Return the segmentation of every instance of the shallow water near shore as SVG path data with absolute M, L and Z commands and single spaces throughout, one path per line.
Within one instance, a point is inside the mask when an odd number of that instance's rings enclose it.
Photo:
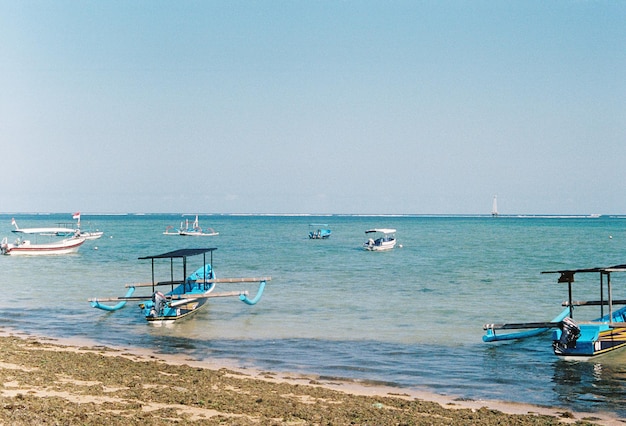
M 383 383 L 476 399 L 499 399 L 534 404 L 559 406 L 576 411 L 607 411 L 626 418 L 626 351 L 618 351 L 587 362 L 563 361 L 552 355 L 550 333 L 526 341 L 494 344 L 482 343 L 482 324 L 489 322 L 549 320 L 561 311 L 561 302 L 566 299 L 567 286 L 556 283 L 556 276 L 539 272 L 553 269 L 605 266 L 626 263 L 626 220 L 622 217 L 522 217 L 330 216 L 252 216 L 200 215 L 200 226 L 212 227 L 221 234 L 214 237 L 182 237 L 161 235 L 165 228 L 193 216 L 151 214 L 143 215 L 83 215 L 83 227 L 94 227 L 106 232 L 102 239 L 86 242 L 76 255 L 44 257 L 0 257 L 0 278 L 3 288 L 0 313 L 4 326 L 23 331 L 60 338 L 86 338 L 105 345 L 148 348 L 161 353 L 184 353 L 193 358 L 235 360 L 239 365 L 278 371 L 289 371 Z M 148 326 L 134 303 L 113 314 L 91 308 L 87 298 L 124 295 L 126 283 L 151 281 L 150 261 L 136 259 L 178 248 L 217 247 L 213 264 L 218 277 L 272 276 L 260 303 L 250 307 L 233 298 L 211 300 L 208 307 L 192 317 L 168 327 Z M 372 253 L 361 250 L 366 228 L 396 227 L 399 247 L 388 253 Z M 10 223 L 13 216 L 22 227 L 51 226 L 71 220 L 70 215 L 46 215 L 0 215 L 0 236 L 12 237 Z M 576 278 L 575 299 L 597 299 L 597 276 Z M 327 223 L 334 233 L 329 240 L 308 240 L 309 223 Z M 626 299 L 626 274 L 613 274 L 614 298 Z M 169 279 L 169 263 L 156 267 L 159 279 Z M 223 290 L 243 290 L 242 284 L 228 284 Z

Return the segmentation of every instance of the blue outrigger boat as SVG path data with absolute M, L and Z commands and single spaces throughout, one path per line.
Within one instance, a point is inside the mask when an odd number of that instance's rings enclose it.
M 209 298 L 235 296 L 248 305 L 254 305 L 261 299 L 266 283 L 271 277 L 253 278 L 216 278 L 215 272 L 213 268 L 213 253 L 217 248 L 200 248 L 196 249 L 182 249 L 152 256 L 140 257 L 139 260 L 151 260 L 152 266 L 152 283 L 126 284 L 127 292 L 123 297 L 100 299 L 95 298 L 89 300 L 92 307 L 108 311 L 115 311 L 124 307 L 128 301 L 138 301 L 143 314 L 146 320 L 151 323 L 162 323 L 175 321 L 196 312 L 206 304 Z M 258 282 L 259 286 L 256 296 L 252 299 L 248 298 L 248 291 L 214 292 L 217 283 L 251 283 Z M 156 281 L 154 262 L 158 259 L 170 259 L 170 281 Z M 187 271 L 187 257 L 202 255 L 204 265 L 188 276 Z M 174 280 L 174 259 L 182 259 L 182 280 Z M 145 296 L 134 296 L 136 288 L 151 288 L 152 294 Z M 170 287 L 170 291 L 164 293 L 158 289 L 162 287 Z M 210 263 L 206 262 L 206 253 L 210 253 Z M 100 302 L 119 302 L 112 306 Z
M 626 272 L 626 264 L 609 267 L 550 271 L 541 272 L 545 274 L 559 273 L 558 283 L 568 283 L 568 300 L 561 303 L 566 308 L 550 322 L 544 322 L 485 324 L 483 328 L 486 332 L 482 340 L 486 342 L 520 339 L 536 336 L 552 329 L 552 345 L 555 355 L 566 358 L 585 359 L 606 353 L 626 346 L 626 299 L 613 299 L 613 290 L 611 280 L 611 274 L 617 272 Z M 575 274 L 583 273 L 600 273 L 600 299 L 588 301 L 574 301 L 572 297 L 572 286 Z M 584 306 L 600 306 L 600 316 L 593 320 L 576 322 L 574 318 L 575 309 Z M 497 334 L 496 330 L 524 330 Z

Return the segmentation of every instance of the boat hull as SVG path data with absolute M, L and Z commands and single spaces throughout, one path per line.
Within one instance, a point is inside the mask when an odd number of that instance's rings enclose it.
M 179 235 L 184 236 L 215 236 L 220 234 L 217 232 L 209 232 L 209 233 L 193 231 L 180 231 Z
M 364 243 L 363 248 L 367 251 L 383 251 L 390 250 L 394 248 L 396 244 L 396 240 L 394 238 L 393 240 L 383 241 L 379 242 L 378 240 L 373 242 L 374 243 L 367 241 L 369 242 Z
M 173 307 L 169 306 L 165 307 L 160 315 L 156 316 L 152 316 L 150 313 L 151 306 L 147 305 L 143 308 L 145 317 L 149 324 L 158 325 L 164 323 L 169 323 L 186 317 L 198 311 L 202 308 L 207 305 L 208 298 L 204 297 L 204 298 L 178 306 Z
M 562 345 L 564 330 L 560 329 L 554 330 L 552 336 L 554 353 L 558 356 L 572 358 L 588 358 L 600 355 L 618 349 L 626 347 L 626 329 L 623 322 L 626 321 L 626 306 L 613 313 L 613 323 L 621 323 L 621 325 L 613 325 L 608 322 L 608 318 L 601 318 L 598 322 L 584 323 L 578 325 L 580 335 L 567 345 Z
M 97 231 L 93 232 L 81 232 L 79 235 L 87 240 L 95 240 L 101 238 L 103 235 L 103 231 Z
M 147 321 L 154 324 L 172 322 L 188 316 L 196 312 L 208 303 L 208 296 L 215 288 L 215 283 L 207 283 L 203 280 L 206 273 L 207 279 L 214 279 L 215 276 L 210 265 L 207 264 L 188 277 L 185 283 L 178 285 L 169 292 L 165 294 L 158 291 L 154 292 L 150 300 L 146 300 L 139 305 Z
M 331 236 L 332 231 L 328 229 L 319 229 L 316 231 L 311 231 L 309 234 L 309 238 L 312 239 L 327 239 Z
M 15 244 L 3 244 L 2 249 L 2 254 L 15 256 L 26 255 L 58 255 L 76 253 L 80 247 L 85 242 L 85 238 L 72 238 L 53 243 L 43 244 L 33 244 L 28 240 Z

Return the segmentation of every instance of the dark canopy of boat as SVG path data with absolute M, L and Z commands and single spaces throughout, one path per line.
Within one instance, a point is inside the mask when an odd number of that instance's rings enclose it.
M 181 249 L 161 254 L 158 255 L 148 256 L 137 258 L 140 260 L 148 259 L 179 258 L 184 258 L 210 252 L 218 249 L 216 248 L 196 248 L 194 249 Z
M 602 273 L 620 271 L 626 270 L 626 264 L 622 264 L 609 267 L 583 268 L 585 269 L 558 270 L 554 271 L 543 271 L 542 274 L 557 273 L 561 274 L 558 282 L 573 282 L 573 278 L 574 274 L 579 273 Z

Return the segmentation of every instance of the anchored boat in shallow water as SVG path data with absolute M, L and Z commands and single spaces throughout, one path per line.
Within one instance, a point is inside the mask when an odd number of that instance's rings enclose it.
M 582 359 L 593 357 L 621 348 L 626 347 L 626 299 L 614 299 L 611 273 L 626 272 L 626 264 L 609 267 L 551 271 L 541 272 L 545 274 L 559 273 L 558 283 L 568 283 L 568 299 L 561 304 L 566 307 L 563 312 L 549 322 L 542 322 L 486 324 L 482 327 L 487 331 L 483 337 L 485 342 L 519 339 L 535 336 L 552 329 L 552 345 L 555 355 L 562 357 Z M 572 295 L 575 274 L 598 273 L 600 277 L 600 294 L 599 300 L 582 301 L 574 301 Z M 574 311 L 583 306 L 599 306 L 600 316 L 590 321 L 574 321 Z M 513 332 L 497 333 L 497 330 L 519 330 Z
M 115 311 L 124 307 L 128 301 L 138 301 L 143 314 L 147 321 L 153 323 L 162 323 L 175 321 L 196 312 L 206 304 L 210 298 L 235 296 L 248 305 L 254 305 L 261 299 L 266 283 L 271 277 L 253 278 L 216 278 L 213 266 L 213 253 L 217 248 L 199 248 L 197 249 L 182 249 L 153 256 L 140 257 L 139 260 L 151 260 L 152 266 L 152 283 L 126 284 L 127 291 L 124 296 L 113 298 L 95 298 L 89 300 L 92 307 L 108 311 Z M 214 292 L 217 284 L 230 283 L 255 283 L 259 283 L 256 296 L 252 299 L 248 298 L 249 294 L 247 290 L 224 292 Z M 170 259 L 170 280 L 156 282 L 154 274 L 154 262 L 159 259 Z M 187 257 L 202 255 L 204 265 L 188 276 L 187 271 Z M 182 259 L 182 280 L 174 280 L 174 259 Z M 152 294 L 143 296 L 134 296 L 136 288 L 151 288 Z M 206 253 L 210 253 L 210 263 L 206 262 Z M 101 302 L 119 302 L 112 306 Z M 162 290 L 168 287 L 170 291 Z
M 329 229 L 327 224 L 310 224 L 309 226 L 311 229 L 309 233 L 309 239 L 328 239 L 331 235 L 332 231 Z
M 366 230 L 365 233 L 369 238 L 363 245 L 363 248 L 368 251 L 383 251 L 390 250 L 394 248 L 396 244 L 396 239 L 395 235 L 396 229 L 380 228 Z
M 0 253 L 4 255 L 56 255 L 76 253 L 81 245 L 85 242 L 85 238 L 78 235 L 60 240 L 43 243 L 37 242 L 33 242 L 28 239 L 18 238 L 13 243 L 9 243 L 7 236 L 0 243 Z
M 8 237 L 4 237 L 0 243 L 0 254 L 7 255 L 58 255 L 63 254 L 76 253 L 87 238 L 81 235 L 79 229 L 74 229 L 62 227 L 30 228 L 19 228 L 13 217 L 12 224 L 16 229 L 11 231 L 21 236 L 12 243 L 8 243 Z M 60 236 L 67 237 L 62 239 L 54 238 Z
M 198 215 L 195 216 L 195 220 L 190 226 L 188 218 L 183 225 L 182 221 L 179 230 L 175 230 L 173 226 L 168 226 L 162 235 L 196 236 L 215 236 L 220 234 L 212 228 L 207 228 L 203 229 L 199 226 Z

